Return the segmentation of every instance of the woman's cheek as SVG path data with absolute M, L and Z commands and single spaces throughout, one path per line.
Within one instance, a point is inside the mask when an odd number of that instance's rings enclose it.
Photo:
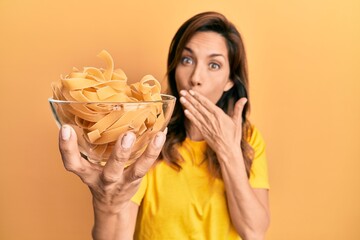
M 184 77 L 185 76 L 180 75 L 179 77 L 179 74 L 175 74 L 175 78 L 176 84 L 178 91 L 182 90 L 183 89 L 189 90 L 190 88 L 188 83 Z

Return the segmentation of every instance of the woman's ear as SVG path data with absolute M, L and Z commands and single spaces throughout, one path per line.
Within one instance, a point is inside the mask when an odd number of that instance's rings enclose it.
M 234 86 L 234 82 L 230 79 L 229 78 L 224 88 L 224 91 L 228 91 L 230 89 Z

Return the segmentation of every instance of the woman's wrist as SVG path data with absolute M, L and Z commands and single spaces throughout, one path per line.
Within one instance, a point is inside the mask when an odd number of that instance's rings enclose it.
M 98 212 L 103 214 L 112 215 L 116 215 L 122 212 L 125 212 L 126 210 L 126 205 L 128 205 L 128 203 L 121 204 L 117 203 L 111 203 L 99 200 L 93 197 L 93 207 L 95 212 Z
M 242 151 L 240 146 L 231 146 L 229 145 L 221 149 L 220 147 L 218 151 L 216 151 L 217 157 L 221 166 L 222 164 L 226 165 L 232 165 L 236 162 L 239 161 L 240 163 L 244 163 L 244 161 Z
M 117 239 L 117 235 L 124 236 L 128 236 L 128 232 L 130 220 L 130 211 L 126 208 L 119 209 L 118 207 L 110 206 L 102 204 L 96 204 L 94 200 L 94 224 L 92 232 L 93 239 L 99 240 L 106 239 Z M 124 237 L 119 239 L 125 239 Z

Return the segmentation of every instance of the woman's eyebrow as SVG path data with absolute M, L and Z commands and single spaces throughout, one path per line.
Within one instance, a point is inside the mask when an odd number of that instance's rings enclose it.
M 193 53 L 193 50 L 192 49 L 188 47 L 184 47 L 184 50 L 189 51 L 187 52 Z
M 209 58 L 216 57 L 221 57 L 225 59 L 225 56 L 223 54 L 219 53 L 212 53 L 214 54 L 210 54 L 209 57 Z M 191 53 L 192 54 L 193 54 L 193 50 L 192 49 L 188 47 L 184 47 L 184 51 L 187 51 Z
M 221 57 L 225 59 L 225 56 L 223 54 L 217 53 L 212 53 L 214 54 L 210 54 L 209 57 Z

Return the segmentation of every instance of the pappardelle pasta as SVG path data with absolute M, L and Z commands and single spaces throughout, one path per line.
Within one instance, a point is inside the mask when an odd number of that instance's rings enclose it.
M 106 62 L 106 68 L 84 67 L 82 72 L 74 67 L 70 75 L 60 77 L 60 81 L 52 84 L 53 98 L 57 100 L 61 100 L 71 102 L 71 104 L 64 106 L 62 111 L 63 117 L 70 123 L 81 129 L 84 135 L 85 143 L 79 142 L 80 149 L 84 144 L 90 148 L 92 155 L 102 156 L 101 159 L 107 159 L 111 152 L 115 142 L 121 133 L 128 131 L 133 131 L 137 136 L 137 140 L 133 148 L 134 154 L 140 155 L 146 144 L 142 144 L 142 139 L 151 137 L 151 132 L 157 133 L 164 125 L 165 119 L 162 107 L 161 86 L 159 82 L 151 75 L 144 76 L 141 81 L 129 85 L 127 82 L 127 77 L 123 70 L 119 69 L 114 69 L 114 64 L 113 59 L 107 51 L 103 50 L 97 55 Z M 139 156 L 133 156 L 130 158 L 135 158 Z

